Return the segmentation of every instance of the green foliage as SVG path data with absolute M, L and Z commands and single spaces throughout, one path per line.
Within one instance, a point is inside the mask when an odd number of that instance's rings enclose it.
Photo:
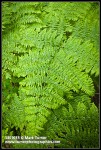
M 93 103 L 90 108 L 87 106 L 81 101 L 77 104 L 76 110 L 75 111 L 70 103 L 67 110 L 66 106 L 65 108 L 64 106 L 58 109 L 53 111 L 51 116 L 50 117 L 49 121 L 45 126 L 45 131 L 43 132 L 45 136 L 49 137 L 50 139 L 54 139 L 54 141 L 58 140 L 62 142 L 59 144 L 54 144 L 59 148 L 81 148 L 89 148 L 98 147 L 99 140 L 98 139 L 99 132 L 98 129 L 99 124 L 98 119 L 99 121 L 98 115 L 98 111 L 95 105 Z M 96 130 L 95 128 L 96 125 Z
M 62 142 L 56 147 L 66 148 L 64 147 L 70 148 L 74 147 L 78 148 L 82 147 L 87 148 L 99 147 L 98 139 L 99 129 L 98 121 L 99 119 L 99 114 L 98 109 L 95 105 L 91 103 L 91 97 L 93 97 L 96 91 L 94 84 L 95 80 L 99 77 L 99 6 L 94 2 L 21 2 L 2 2 L 2 92 L 3 106 L 2 104 L 3 130 L 3 143 L 4 141 L 4 136 L 7 135 L 36 136 L 46 136 L 50 139 L 60 140 Z M 13 148 L 24 148 L 28 147 L 35 148 L 47 148 L 49 144 L 13 144 Z M 12 129 L 16 128 L 16 134 Z M 51 147 L 55 147 L 53 143 Z

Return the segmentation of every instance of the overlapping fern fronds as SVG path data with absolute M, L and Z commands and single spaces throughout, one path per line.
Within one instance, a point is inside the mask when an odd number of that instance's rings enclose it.
M 2 71 L 3 93 L 3 111 L 4 123 L 3 134 L 14 134 L 10 130 L 15 127 L 16 131 L 20 129 L 20 135 L 37 136 L 44 134 L 53 138 L 53 136 L 62 140 L 60 146 L 75 147 L 80 147 L 81 145 L 84 147 L 98 147 L 98 142 L 95 144 L 89 143 L 89 136 L 94 137 L 93 139 L 97 141 L 98 133 L 98 115 L 97 109 L 93 103 L 91 106 L 90 97 L 95 95 L 95 90 L 93 81 L 94 77 L 98 78 L 99 74 L 99 7 L 96 3 L 90 2 L 19 2 L 3 2 L 2 5 L 2 46 Z M 49 126 L 50 136 L 44 129 Z M 77 132 L 79 142 L 74 141 Z M 88 141 L 85 142 L 86 132 L 90 132 L 87 134 Z M 95 115 L 95 119 L 93 114 L 91 110 L 96 110 Z M 94 119 L 97 125 L 95 129 L 95 123 L 93 124 Z M 84 121 L 79 115 L 84 116 Z M 82 125 L 88 122 L 86 127 Z M 58 123 L 55 119 L 59 117 Z M 58 135 L 54 131 L 59 131 Z M 83 138 L 84 142 L 81 142 L 81 138 Z M 92 129 L 89 125 L 92 123 Z M 62 132 L 64 127 L 65 133 Z M 60 118 L 59 115 L 64 114 Z M 69 135 L 67 137 L 67 129 Z M 89 133 L 93 130 L 93 134 Z M 87 112 L 88 114 L 88 120 L 87 120 Z M 53 119 L 53 126 L 51 124 Z M 71 124 L 68 123 L 72 120 Z M 64 123 L 60 122 L 64 120 Z M 79 124 L 82 124 L 80 127 Z

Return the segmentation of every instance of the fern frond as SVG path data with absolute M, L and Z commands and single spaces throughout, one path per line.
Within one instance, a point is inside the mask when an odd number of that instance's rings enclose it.
M 50 118 L 50 122 L 46 123 L 45 129 L 46 133 L 45 135 L 48 137 L 48 136 L 52 139 L 56 140 L 60 140 L 60 144 L 56 145 L 58 147 L 65 148 L 63 147 L 70 148 L 78 148 L 82 147 L 83 148 L 87 148 L 91 147 L 93 148 L 98 146 L 98 137 L 99 131 L 98 124 L 98 112 L 96 106 L 93 104 L 92 104 L 89 109 L 87 105 L 87 107 L 81 102 L 79 102 L 76 110 L 73 109 L 71 104 L 69 104 L 69 108 L 68 109 L 64 107 L 61 108 L 61 112 L 57 110 L 54 111 L 52 117 Z M 89 124 L 91 120 L 92 117 L 92 125 Z M 94 115 L 94 113 L 97 118 L 95 119 L 93 118 L 96 118 L 92 115 Z M 93 122 L 93 119 L 97 121 Z M 94 111 L 95 109 L 95 113 Z M 62 117 L 61 115 L 62 113 Z M 50 125 L 51 123 L 51 127 Z M 91 112 L 93 113 L 90 113 Z M 50 135 L 52 136 L 49 136 Z
M 2 94 L 3 100 L 3 136 L 7 135 L 36 136 L 41 136 L 45 135 L 49 140 L 53 139 L 60 140 L 60 144 L 56 146 L 62 148 L 98 148 L 98 136 L 99 132 L 98 125 L 98 110 L 95 105 L 91 103 L 91 99 L 94 95 L 96 90 L 95 83 L 98 89 L 98 82 L 96 82 L 96 77 L 98 80 L 99 74 L 99 5 L 95 2 L 59 2 L 7 2 L 2 2 L 2 38 L 3 36 L 2 44 L 2 74 L 3 90 Z M 35 148 L 40 147 L 48 147 L 48 144 L 28 144 L 27 147 Z M 25 147 L 25 144 L 13 144 L 12 147 Z M 55 145 L 51 144 L 54 149 Z

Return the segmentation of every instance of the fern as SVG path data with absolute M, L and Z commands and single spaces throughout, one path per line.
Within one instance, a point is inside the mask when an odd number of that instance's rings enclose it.
M 94 116 L 98 116 L 98 112 L 97 108 L 96 108 L 93 103 L 90 107 L 86 106 L 81 101 L 77 104 L 76 109 L 75 111 L 70 103 L 68 107 L 69 108 L 63 107 L 61 109 L 53 111 L 52 116 L 50 116 L 50 122 L 47 123 L 44 128 L 45 128 L 44 135 L 48 137 L 49 139 L 53 139 L 54 141 L 59 140 L 60 142 L 60 144 L 55 144 L 54 146 L 57 148 L 81 148 L 93 148 L 98 146 L 98 138 L 99 132 L 98 127 L 99 123 L 98 121 L 98 117 L 97 118 Z M 93 121 L 94 119 L 94 123 Z
M 2 47 L 2 66 L 3 98 L 3 125 L 4 123 L 3 132 L 3 136 L 8 135 L 15 135 L 20 133 L 21 136 L 39 136 L 45 135 L 52 139 L 56 138 L 61 140 L 61 143 L 58 147 L 88 147 L 98 147 L 98 110 L 95 105 L 91 103 L 91 97 L 93 97 L 96 91 L 95 87 L 95 78 L 99 78 L 99 7 L 96 3 L 90 2 L 42 2 L 3 2 L 2 5 Z M 42 145 L 32 144 L 31 147 L 28 143 L 27 147 L 35 148 L 40 147 L 48 147 L 48 144 Z M 22 144 L 13 144 L 13 147 L 26 147 Z M 49 132 L 44 130 L 49 127 Z M 89 140 L 92 136 L 92 144 Z M 16 133 L 12 132 L 15 127 Z M 96 122 L 93 124 L 93 119 Z M 91 130 L 95 132 L 91 133 L 90 134 Z M 94 109 L 96 113 L 93 113 Z M 76 135 L 78 139 L 76 141 Z M 86 135 L 88 140 L 86 141 Z M 3 141 L 4 143 L 4 136 Z

